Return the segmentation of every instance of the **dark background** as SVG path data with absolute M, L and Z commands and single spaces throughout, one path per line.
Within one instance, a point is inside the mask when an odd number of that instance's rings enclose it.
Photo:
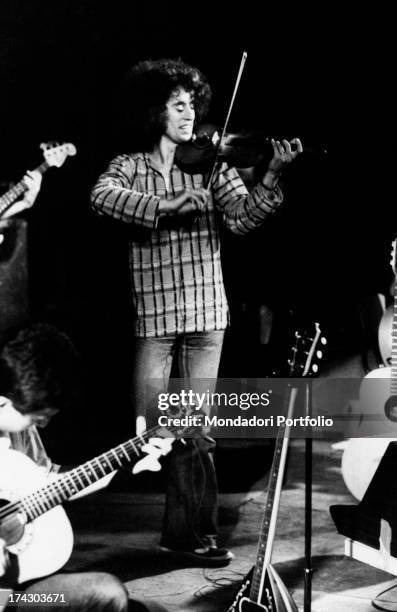
M 387 293 L 391 278 L 389 263 L 390 242 L 396 227 L 394 206 L 387 194 L 388 171 L 391 80 L 388 75 L 389 39 L 384 25 L 372 14 L 366 24 L 363 14 L 352 18 L 324 7 L 317 13 L 294 13 L 263 6 L 260 14 L 248 2 L 232 12 L 230 7 L 216 15 L 198 4 L 180 4 L 174 8 L 115 0 L 104 4 L 86 0 L 29 1 L 3 0 L 0 6 L 0 165 L 2 182 L 19 180 L 26 169 L 42 162 L 38 143 L 54 139 L 75 143 L 79 154 L 67 160 L 62 168 L 47 172 L 35 207 L 28 213 L 30 296 L 32 318 L 51 322 L 69 334 L 81 353 L 85 380 L 85 400 L 72 414 L 60 417 L 47 438 L 52 452 L 70 455 L 70 434 L 76 459 L 123 438 L 133 422 L 128 407 L 130 361 L 133 349 L 125 230 L 112 221 L 94 218 L 89 209 L 89 191 L 98 174 L 116 151 L 118 119 L 123 105 L 117 93 L 122 76 L 132 63 L 150 57 L 179 57 L 203 70 L 213 87 L 213 102 L 208 120 L 222 125 L 243 49 L 248 50 L 248 60 L 229 127 L 230 131 L 247 128 L 269 135 L 300 136 L 304 143 L 327 148 L 327 155 L 304 154 L 284 173 L 286 204 L 261 229 L 244 238 L 225 236 L 223 254 L 226 284 L 232 312 L 232 327 L 225 344 L 221 373 L 225 376 L 254 376 L 266 374 L 272 357 L 285 361 L 283 329 L 292 327 L 291 313 L 298 319 L 318 319 L 330 337 L 330 350 L 354 350 L 359 332 L 358 309 L 362 300 L 381 291 Z M 258 339 L 258 307 L 264 302 L 276 313 L 271 352 L 263 352 Z

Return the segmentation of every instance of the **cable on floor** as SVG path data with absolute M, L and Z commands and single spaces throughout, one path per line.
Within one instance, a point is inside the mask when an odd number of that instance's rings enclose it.
M 205 598 L 211 600 L 215 598 L 213 595 L 214 589 L 218 589 L 224 587 L 237 586 L 241 583 L 245 576 L 245 574 L 234 570 L 224 568 L 220 568 L 217 570 L 211 570 L 211 574 L 209 569 L 203 569 L 203 577 L 208 584 L 203 585 L 193 593 L 193 596 L 197 598 Z M 205 592 L 209 589 L 211 590 L 207 593 Z

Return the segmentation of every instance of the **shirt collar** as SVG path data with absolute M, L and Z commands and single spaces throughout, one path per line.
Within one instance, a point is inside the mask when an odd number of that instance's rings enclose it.
M 159 172 L 159 168 L 154 164 L 148 152 L 137 152 L 130 154 L 136 159 L 140 159 L 146 162 L 146 164 L 156 171 Z M 179 170 L 178 166 L 177 165 L 174 160 L 174 162 L 172 168 L 172 170 Z

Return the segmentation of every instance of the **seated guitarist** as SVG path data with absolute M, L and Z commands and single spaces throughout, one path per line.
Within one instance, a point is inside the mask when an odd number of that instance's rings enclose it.
M 0 356 L 0 473 L 7 467 L 1 463 L 6 455 L 4 448 L 11 448 L 23 452 L 47 473 L 60 470 L 47 456 L 36 427 L 44 427 L 55 413 L 71 405 L 73 398 L 70 390 L 78 388 L 78 370 L 75 350 L 67 337 L 51 326 L 39 324 L 20 331 L 15 337 L 6 344 Z M 131 611 L 165 610 L 153 604 L 148 606 L 136 601 L 129 600 L 126 588 L 115 576 L 101 572 L 85 572 L 81 573 L 58 573 L 45 578 L 18 585 L 17 590 L 28 595 L 63 593 L 69 610 L 81 612 L 86 610 Z M 0 532 L 0 588 L 11 587 L 17 558 L 7 551 L 4 539 L 5 534 Z M 45 608 L 50 611 L 59 607 L 46 604 Z M 23 605 L 17 605 L 18 610 L 25 609 Z
M 28 189 L 24 193 L 24 197 L 13 204 L 8 208 L 0 216 L 1 219 L 9 218 L 19 213 L 28 208 L 32 207 L 37 197 L 40 190 L 42 179 L 41 173 L 37 171 L 27 171 L 23 179 Z

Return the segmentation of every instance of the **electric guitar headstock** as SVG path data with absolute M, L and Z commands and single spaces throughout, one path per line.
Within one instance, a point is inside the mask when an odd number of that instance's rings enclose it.
M 76 155 L 77 150 L 74 144 L 70 143 L 46 142 L 48 143 L 41 143 L 40 148 L 42 149 L 45 160 L 49 166 L 54 166 L 58 168 L 62 166 L 68 156 L 72 156 Z
M 318 363 L 323 357 L 323 349 L 327 342 L 326 338 L 322 335 L 319 323 L 315 322 L 312 328 L 303 332 L 295 331 L 295 341 L 292 350 L 292 354 L 291 359 L 287 362 L 290 368 L 289 373 L 289 377 L 308 377 L 317 375 L 318 371 Z

